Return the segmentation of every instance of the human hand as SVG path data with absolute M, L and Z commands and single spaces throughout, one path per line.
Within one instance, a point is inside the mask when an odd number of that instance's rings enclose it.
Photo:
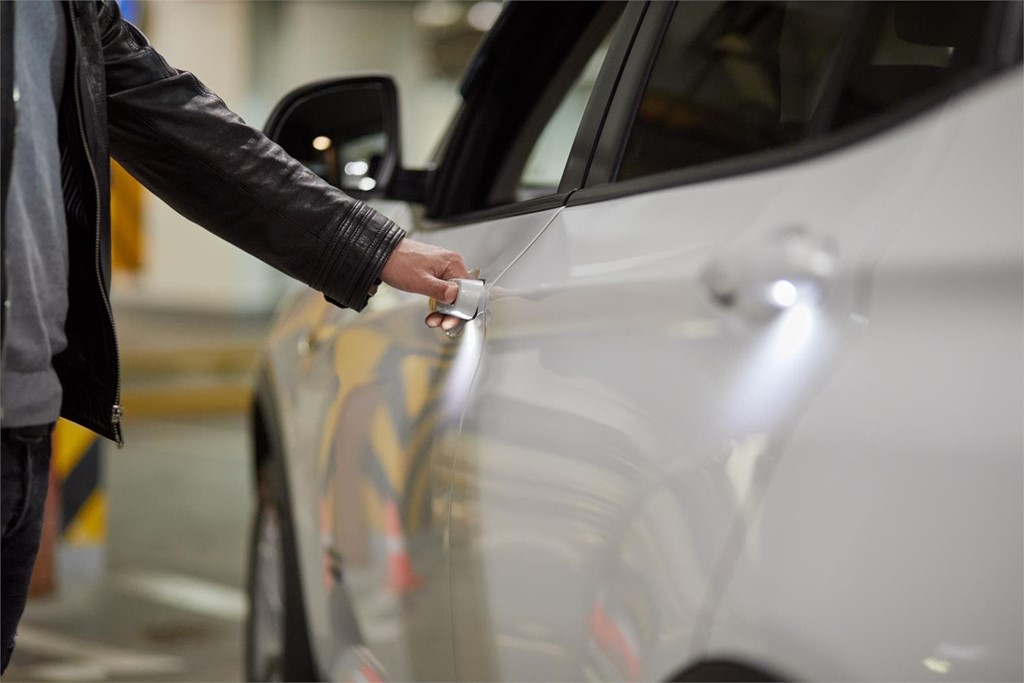
M 449 304 L 454 302 L 458 294 L 458 284 L 447 281 L 456 278 L 465 278 L 469 276 L 461 256 L 443 248 L 403 238 L 398 244 L 385 264 L 380 276 L 382 281 L 400 290 L 432 297 L 441 302 Z M 425 318 L 425 324 L 432 328 L 440 327 L 447 332 L 464 321 L 455 317 L 433 312 Z

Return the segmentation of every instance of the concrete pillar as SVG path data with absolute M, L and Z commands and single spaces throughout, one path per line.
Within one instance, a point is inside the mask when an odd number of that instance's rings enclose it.
M 122 304 L 142 304 L 161 308 L 236 313 L 262 313 L 271 310 L 279 295 L 284 277 L 252 257 L 187 221 L 157 199 L 147 195 L 143 208 L 145 266 L 135 279 L 116 282 L 114 290 L 115 300 Z M 180 2 L 172 0 L 154 0 L 146 4 L 146 32 L 151 41 L 173 66 L 193 72 L 245 119 L 250 65 L 249 3 L 233 1 Z

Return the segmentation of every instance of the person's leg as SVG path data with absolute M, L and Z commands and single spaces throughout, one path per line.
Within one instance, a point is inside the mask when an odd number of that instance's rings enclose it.
M 32 573 L 41 538 L 46 496 L 48 487 L 52 425 L 0 430 L 0 497 L 2 535 L 0 550 L 0 622 L 2 658 L 0 673 L 5 671 L 14 648 L 17 626 L 25 608 Z

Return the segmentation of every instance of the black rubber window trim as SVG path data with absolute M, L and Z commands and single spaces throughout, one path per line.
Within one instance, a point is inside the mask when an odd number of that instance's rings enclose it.
M 603 124 L 596 141 L 582 187 L 609 182 L 616 172 L 623 148 L 639 106 L 641 97 L 677 4 L 673 2 L 654 2 L 644 15 L 635 35 L 632 47 L 621 70 L 620 82 L 607 106 Z
M 619 19 L 620 23 L 612 39 L 605 59 L 587 104 L 558 188 L 559 193 L 567 193 L 582 187 L 588 174 L 612 103 L 651 2 L 629 3 Z
M 558 208 L 565 206 L 572 192 L 559 192 L 554 194 L 542 196 L 519 202 L 460 214 L 442 218 L 427 218 L 427 224 L 419 226 L 419 230 L 428 231 L 442 229 L 455 226 L 486 222 Z

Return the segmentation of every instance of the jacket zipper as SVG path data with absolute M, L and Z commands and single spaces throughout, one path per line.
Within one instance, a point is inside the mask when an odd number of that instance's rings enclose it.
M 76 110 L 80 135 L 91 175 L 94 192 L 96 212 L 95 221 L 95 250 L 94 255 L 95 271 L 102 298 L 111 328 L 114 348 L 115 376 L 116 383 L 115 398 L 111 413 L 111 421 L 116 445 L 119 450 L 124 447 L 121 425 L 123 410 L 120 404 L 121 380 L 119 353 L 111 305 L 104 284 L 101 263 L 101 217 L 100 204 L 101 200 L 98 179 L 84 125 L 84 117 L 78 76 L 80 67 L 80 42 L 79 29 L 74 9 L 70 12 L 72 29 L 74 34 L 75 68 L 71 75 L 75 80 L 74 87 Z

